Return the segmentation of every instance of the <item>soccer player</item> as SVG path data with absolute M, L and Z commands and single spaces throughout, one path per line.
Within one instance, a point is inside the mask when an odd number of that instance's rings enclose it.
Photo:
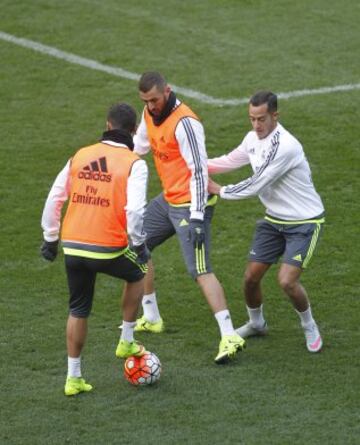
M 54 261 L 58 250 L 61 210 L 65 202 L 70 199 L 62 226 L 61 238 L 65 256 L 65 264 L 70 294 L 69 311 L 66 334 L 68 357 L 68 372 L 64 390 L 66 395 L 70 396 L 93 389 L 81 376 L 81 352 L 87 336 L 87 319 L 91 312 L 96 276 L 98 272 L 126 280 L 122 301 L 123 328 L 120 340 L 116 350 L 116 357 L 125 358 L 131 355 L 140 356 L 145 352 L 144 346 L 134 341 L 133 335 L 137 313 L 143 293 L 144 276 L 149 253 L 144 242 L 143 218 L 146 201 L 146 192 L 148 172 L 146 163 L 133 153 L 133 137 L 136 127 L 136 111 L 124 102 L 110 107 L 107 117 L 107 129 L 98 143 L 81 149 L 71 158 L 57 177 L 50 191 L 43 211 L 42 222 L 44 241 L 41 248 L 41 253 L 46 260 Z M 129 239 L 133 245 L 129 249 Z
M 219 326 L 221 337 L 218 354 L 215 358 L 215 363 L 225 363 L 243 347 L 245 342 L 234 330 L 223 289 L 211 268 L 210 261 L 210 225 L 213 213 L 214 197 L 209 197 L 207 191 L 208 174 L 204 131 L 200 120 L 192 110 L 178 99 L 161 74 L 157 72 L 145 72 L 139 82 L 139 94 L 145 105 L 141 121 L 134 139 L 136 153 L 143 155 L 151 150 L 157 171 L 164 191 L 150 202 L 145 213 L 144 225 L 146 234 L 146 244 L 151 251 L 176 233 L 189 274 L 195 279 L 214 314 Z M 148 264 L 149 271 L 145 279 L 145 294 L 142 301 L 144 314 L 137 322 L 136 331 L 161 332 L 163 328 L 163 321 L 159 313 L 154 286 L 154 270 L 151 260 Z
M 314 188 L 309 165 L 300 142 L 285 129 L 278 121 L 277 96 L 269 91 L 259 91 L 251 97 L 249 105 L 249 115 L 253 130 L 248 133 L 240 145 L 228 154 L 208 160 L 209 173 L 225 173 L 251 163 L 254 175 L 234 185 L 221 186 L 209 178 L 209 191 L 225 199 L 233 200 L 242 199 L 258 195 L 266 210 L 265 218 L 257 222 L 254 238 L 250 251 L 244 281 L 244 291 L 249 321 L 236 331 L 243 337 L 267 334 L 268 329 L 263 312 L 263 297 L 261 289 L 261 281 L 268 269 L 282 257 L 282 262 L 278 275 L 279 284 L 292 303 L 299 317 L 304 331 L 307 349 L 311 352 L 318 352 L 322 347 L 322 339 L 317 325 L 313 317 L 307 293 L 299 280 L 303 270 L 307 267 L 316 247 L 324 221 L 324 208 L 320 197 Z

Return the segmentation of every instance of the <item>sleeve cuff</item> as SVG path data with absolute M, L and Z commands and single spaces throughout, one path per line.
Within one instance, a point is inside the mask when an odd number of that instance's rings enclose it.
M 194 219 L 203 221 L 204 219 L 204 213 L 199 211 L 191 211 L 190 215 L 190 219 Z
M 54 242 L 59 240 L 59 236 L 57 235 L 53 235 L 45 234 L 44 232 L 43 236 L 45 241 L 50 242 Z
M 219 194 L 220 197 L 224 199 L 226 199 L 225 193 L 226 187 L 227 186 L 222 186 L 224 187 L 221 187 Z

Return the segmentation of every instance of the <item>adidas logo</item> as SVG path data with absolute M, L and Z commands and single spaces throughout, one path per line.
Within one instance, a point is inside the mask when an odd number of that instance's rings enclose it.
M 297 254 L 299 255 L 295 255 L 295 256 L 291 258 L 296 261 L 302 262 L 302 259 L 301 254 Z
M 179 225 L 179 227 L 187 226 L 190 224 L 184 219 L 182 219 Z
M 90 162 L 90 164 L 85 166 L 78 174 L 79 179 L 91 180 L 105 182 L 111 182 L 112 175 L 104 173 L 108 173 L 106 157 L 102 157 L 97 160 Z

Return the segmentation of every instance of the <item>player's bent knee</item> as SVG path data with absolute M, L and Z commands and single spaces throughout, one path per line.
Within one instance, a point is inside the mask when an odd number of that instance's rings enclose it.
M 258 276 L 250 271 L 246 271 L 244 277 L 244 283 L 245 287 L 250 288 L 258 286 L 261 280 Z
M 296 286 L 297 285 L 297 281 L 294 281 L 292 278 L 285 275 L 278 277 L 278 281 L 280 286 L 283 290 L 284 292 L 288 293 L 292 291 Z

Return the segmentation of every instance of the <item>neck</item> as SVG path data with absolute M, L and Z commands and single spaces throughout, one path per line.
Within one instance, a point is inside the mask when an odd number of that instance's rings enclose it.
M 110 141 L 126 145 L 129 149 L 133 150 L 134 149 L 134 145 L 132 135 L 127 131 L 119 129 L 112 129 L 105 131 L 102 136 L 101 141 L 110 140 Z
M 155 126 L 160 126 L 166 119 L 171 113 L 175 106 L 176 102 L 176 97 L 175 93 L 171 91 L 167 102 L 164 107 L 164 108 L 159 116 L 157 116 L 153 115 L 149 110 L 149 113 L 152 117 L 153 122 Z

